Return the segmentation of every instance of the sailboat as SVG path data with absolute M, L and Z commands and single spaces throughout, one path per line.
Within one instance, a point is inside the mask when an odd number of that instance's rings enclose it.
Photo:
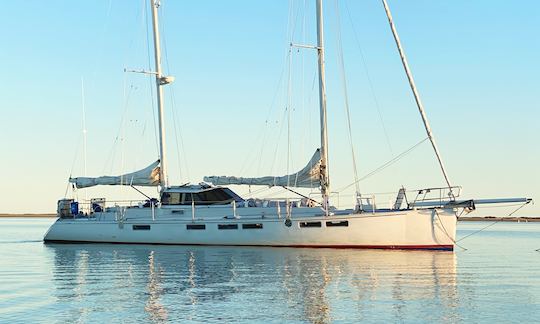
M 176 186 L 168 184 L 163 87 L 175 80 L 170 76 L 162 75 L 158 15 L 159 0 L 150 0 L 154 41 L 155 71 L 149 73 L 155 76 L 159 127 L 159 159 L 144 169 L 119 176 L 85 177 L 69 178 L 76 189 L 102 185 L 159 186 L 160 198 L 149 198 L 136 204 L 108 206 L 104 198 L 90 199 L 89 213 L 79 211 L 79 202 L 65 197 L 58 201 L 58 218 L 45 235 L 44 242 L 89 242 L 248 246 L 361 248 L 453 250 L 456 244 L 456 226 L 458 217 L 464 212 L 472 212 L 478 204 L 515 203 L 527 203 L 532 200 L 525 198 L 487 199 L 459 199 L 460 187 L 452 186 L 434 138 L 391 16 L 386 0 L 382 0 L 394 38 L 425 128 L 447 185 L 441 188 L 428 188 L 417 191 L 416 199 L 409 199 L 404 188 L 399 189 L 395 202 L 391 208 L 378 208 L 373 198 L 365 198 L 358 194 L 355 208 L 339 209 L 331 205 L 328 160 L 328 149 L 323 16 L 323 0 L 316 0 L 317 24 L 317 45 L 299 45 L 316 50 L 318 57 L 318 73 L 321 139 L 320 146 L 304 168 L 293 174 L 252 178 L 224 176 L 211 176 L 203 178 L 205 182 Z M 321 200 L 300 195 L 298 199 L 244 199 L 232 190 L 228 185 L 283 187 L 295 192 L 292 188 L 310 188 L 320 190 Z M 437 193 L 436 198 L 429 198 L 428 193 Z

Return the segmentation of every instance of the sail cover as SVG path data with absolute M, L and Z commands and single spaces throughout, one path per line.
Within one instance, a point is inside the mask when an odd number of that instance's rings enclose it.
M 217 185 L 228 185 L 232 184 L 237 185 L 255 185 L 278 186 L 285 186 L 311 188 L 316 188 L 321 185 L 320 178 L 320 172 L 321 158 L 320 149 L 317 149 L 310 161 L 303 169 L 296 173 L 289 175 L 281 176 L 277 177 L 273 176 L 269 176 L 253 178 L 248 178 L 229 176 L 208 176 L 204 177 L 204 181 Z
M 69 182 L 75 184 L 77 188 L 84 188 L 99 185 L 126 185 L 149 186 L 157 186 L 159 182 L 160 169 L 159 165 L 160 161 L 158 160 L 142 170 L 118 176 L 104 176 L 92 178 L 93 177 L 84 177 L 70 178 Z

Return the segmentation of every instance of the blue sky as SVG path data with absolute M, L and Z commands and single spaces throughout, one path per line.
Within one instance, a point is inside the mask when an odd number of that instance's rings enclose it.
M 0 13 L 1 61 L 0 89 L 2 170 L 6 170 L 0 191 L 4 201 L 0 212 L 54 212 L 57 199 L 63 197 L 70 172 L 75 176 L 83 173 L 81 127 L 82 114 L 81 79 L 84 83 L 88 141 L 88 175 L 102 175 L 142 168 L 157 158 L 150 80 L 142 75 L 123 73 L 124 68 L 148 68 L 144 1 L 108 1 L 67 2 L 53 1 L 5 2 Z M 177 79 L 165 92 L 171 183 L 200 182 L 205 174 L 255 176 L 292 172 L 302 167 L 318 144 L 318 116 L 314 53 L 308 50 L 292 51 L 289 68 L 288 42 L 314 43 L 314 1 L 168 1 L 163 1 L 164 68 Z M 540 38 L 540 2 L 528 1 L 518 4 L 508 1 L 408 1 L 388 1 L 453 184 L 464 186 L 464 196 L 475 198 L 525 196 L 540 200 L 540 78 Z M 339 1 L 339 20 L 335 0 L 325 1 L 328 98 L 332 185 L 337 190 L 353 181 L 346 127 L 341 77 L 338 61 L 337 34 L 341 30 L 353 129 L 353 139 L 360 175 L 366 174 L 426 137 L 389 30 L 380 0 Z M 411 189 L 444 184 L 427 142 L 401 160 L 360 184 L 363 193 L 392 192 L 390 199 L 401 185 Z M 118 197 L 136 197 L 128 189 L 104 188 L 89 190 L 89 196 L 109 194 Z M 520 215 L 540 215 L 539 205 L 526 208 Z M 340 200 L 348 200 L 349 191 L 340 193 Z

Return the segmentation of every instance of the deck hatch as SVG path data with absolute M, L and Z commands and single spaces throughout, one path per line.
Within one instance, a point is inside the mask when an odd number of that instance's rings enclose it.
M 322 226 L 321 223 L 322 222 L 299 222 L 300 227 L 302 228 L 315 227 L 320 228 Z
M 327 221 L 326 223 L 326 227 L 348 227 L 349 225 L 348 221 L 346 220 L 344 221 Z
M 205 224 L 187 224 L 186 227 L 187 230 L 205 230 L 206 228 Z
M 218 224 L 218 229 L 222 230 L 233 229 L 238 229 L 238 224 Z
M 150 230 L 151 228 L 151 226 L 149 225 L 132 225 L 132 229 L 135 230 Z
M 259 223 L 255 223 L 253 224 L 242 224 L 242 229 L 261 229 L 263 228 L 263 224 Z

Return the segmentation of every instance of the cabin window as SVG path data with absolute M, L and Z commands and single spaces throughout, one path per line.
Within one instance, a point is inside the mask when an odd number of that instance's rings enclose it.
M 254 223 L 256 224 L 242 224 L 242 229 L 261 229 L 263 228 L 263 224 L 259 223 Z
M 327 221 L 326 224 L 327 227 L 348 227 L 349 224 L 348 221 L 344 220 L 346 221 Z
M 222 189 L 213 189 L 215 190 L 210 190 L 198 193 L 193 195 L 193 199 L 196 204 L 204 203 L 209 204 L 213 204 L 220 203 L 218 204 L 228 203 L 232 202 L 233 198 Z
M 132 229 L 135 230 L 150 230 L 151 226 L 149 225 L 132 225 Z
M 299 224 L 301 228 L 316 227 L 320 228 L 321 226 L 321 222 L 300 222 Z
M 163 205 L 180 205 L 181 203 L 181 195 L 180 193 L 172 192 L 166 192 L 162 194 L 161 201 Z
M 186 227 L 187 230 L 205 230 L 205 224 L 187 224 Z
M 218 224 L 218 229 L 222 230 L 233 229 L 238 229 L 238 224 Z
M 200 192 L 166 192 L 162 194 L 161 201 L 163 205 L 189 205 L 193 204 L 198 205 L 228 204 L 235 200 L 239 202 L 243 199 L 227 188 L 215 188 L 213 189 L 207 190 Z

